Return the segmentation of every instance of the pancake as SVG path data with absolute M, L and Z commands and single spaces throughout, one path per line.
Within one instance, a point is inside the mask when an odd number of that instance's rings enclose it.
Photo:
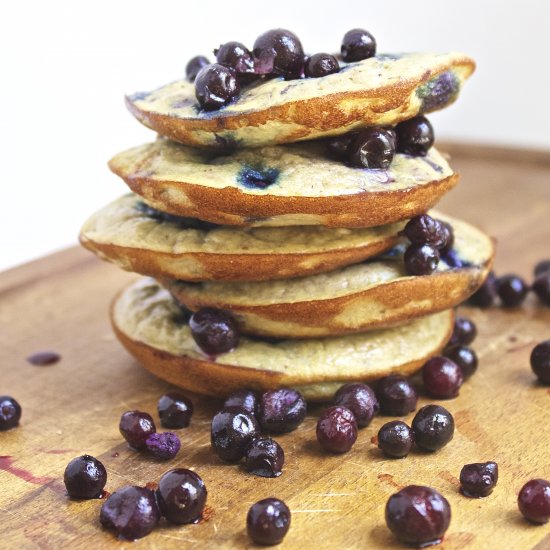
M 408 325 L 381 331 L 329 338 L 302 340 L 285 340 L 275 343 L 242 337 L 237 348 L 214 358 L 206 355 L 195 344 L 186 321 L 182 322 L 181 311 L 168 292 L 152 279 L 141 279 L 126 289 L 114 300 L 111 310 L 111 318 L 116 335 L 129 352 L 147 369 L 157 376 L 180 387 L 200 394 L 225 396 L 232 391 L 244 387 L 260 390 L 288 386 L 300 386 L 333 382 L 369 381 L 394 373 L 406 375 L 418 370 L 427 359 L 439 353 L 447 342 L 452 332 L 454 316 L 451 310 L 411 321 Z M 323 398 L 311 391 L 309 398 Z
M 348 264 L 357 263 L 391 248 L 397 243 L 403 223 L 390 224 L 380 227 L 359 229 L 325 228 L 320 226 L 261 228 L 236 228 L 228 226 L 218 226 L 164 215 L 145 206 L 136 195 L 127 195 L 115 201 L 93 215 L 83 226 L 80 235 L 82 245 L 106 260 L 110 261 L 127 270 L 151 276 L 195 281 L 216 280 L 259 280 L 287 278 L 329 271 Z
M 332 227 L 374 227 L 410 218 L 429 209 L 456 184 L 458 179 L 443 156 L 433 146 L 424 158 L 397 154 L 388 170 L 377 170 L 354 168 L 325 157 L 325 144 L 317 142 L 236 151 L 229 155 L 221 155 L 184 146 L 162 139 L 118 154 L 109 163 L 110 168 L 152 207 L 177 215 L 192 217 L 220 224 L 250 226 L 322 225 Z
M 411 276 L 406 273 L 403 258 L 404 245 L 399 246 L 393 253 L 383 258 L 345 267 L 334 271 L 293 280 L 249 283 L 213 283 L 191 284 L 179 281 L 163 281 L 165 285 L 178 301 L 193 311 L 206 307 L 214 307 L 228 311 L 235 317 L 242 331 L 249 334 L 279 338 L 309 338 L 368 331 L 407 322 L 411 319 L 455 307 L 475 292 L 486 278 L 493 261 L 494 249 L 492 240 L 481 231 L 466 223 L 437 213 L 431 214 L 452 224 L 456 241 L 453 252 L 440 262 L 436 271 L 428 276 Z M 463 266 L 457 267 L 459 261 Z
M 343 66 L 340 72 L 322 77 L 286 81 L 281 78 L 269 79 L 243 90 L 236 101 L 217 111 L 200 111 L 195 95 L 194 84 L 184 80 L 176 81 L 151 92 L 133 94 L 126 98 L 127 107 L 138 120 L 160 134 L 185 144 L 197 147 L 256 147 L 262 145 L 293 142 L 341 134 L 362 127 L 376 125 L 392 125 L 417 115 L 444 108 L 455 100 L 463 84 L 476 67 L 473 60 L 462 54 L 409 53 L 411 54 L 382 55 Z

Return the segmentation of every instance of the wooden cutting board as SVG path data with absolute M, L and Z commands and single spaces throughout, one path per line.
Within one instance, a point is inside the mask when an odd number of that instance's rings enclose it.
M 529 354 L 535 343 L 550 337 L 550 308 L 543 308 L 530 296 L 523 308 L 508 311 L 496 307 L 487 311 L 462 308 L 478 325 L 479 336 L 474 345 L 480 359 L 479 372 L 463 386 L 459 398 L 442 403 L 453 412 L 457 428 L 453 442 L 436 454 L 415 452 L 403 460 L 386 460 L 370 441 L 387 418 L 379 417 L 361 432 L 352 451 L 340 457 L 325 454 L 315 440 L 316 406 L 298 431 L 277 438 L 287 454 L 284 474 L 275 480 L 249 476 L 241 466 L 223 465 L 210 450 L 208 422 L 221 403 L 195 396 L 196 411 L 190 428 L 181 430 L 182 449 L 176 459 L 163 464 L 130 450 L 122 441 L 117 428 L 121 412 L 137 408 L 156 415 L 156 401 L 170 387 L 140 368 L 114 339 L 106 316 L 112 295 L 136 277 L 102 262 L 83 250 L 74 248 L 0 274 L 0 393 L 14 396 L 24 408 L 20 428 L 0 433 L 0 548 L 239 548 L 252 546 L 244 529 L 247 510 L 253 502 L 272 495 L 284 499 L 292 510 L 292 526 L 282 546 L 286 548 L 401 548 L 384 525 L 384 506 L 389 496 L 401 487 L 412 483 L 433 486 L 449 499 L 454 517 L 441 549 L 497 549 L 550 548 L 550 526 L 533 526 L 524 521 L 517 510 L 516 495 L 522 484 L 534 477 L 550 479 L 550 388 L 537 385 L 529 367 Z M 550 155 L 449 146 L 464 181 L 442 204 L 442 209 L 485 228 L 498 239 L 497 273 L 516 272 L 529 279 L 535 262 L 550 255 Z M 101 500 L 69 501 L 61 478 L 68 460 L 86 452 L 99 458 L 108 469 L 107 491 L 112 492 L 126 484 L 143 484 L 156 481 L 164 471 L 177 466 L 197 469 L 208 487 L 208 514 L 201 524 L 180 527 L 163 524 L 154 533 L 136 543 L 117 541 L 112 533 L 101 529 L 98 519 Z M 498 485 L 492 496 L 480 500 L 464 498 L 458 491 L 458 476 L 463 463 L 496 460 L 501 470 Z M 32 366 L 24 358 L 40 350 L 55 350 L 63 356 L 59 363 L 45 367 Z

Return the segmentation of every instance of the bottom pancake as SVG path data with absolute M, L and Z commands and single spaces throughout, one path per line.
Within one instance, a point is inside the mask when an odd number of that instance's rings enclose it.
M 152 279 L 141 279 L 116 296 L 111 309 L 111 318 L 116 335 L 128 351 L 147 369 L 161 378 L 180 387 L 197 393 L 222 397 L 237 389 L 244 387 L 260 390 L 289 386 L 299 388 L 311 400 L 329 399 L 336 383 L 354 381 L 370 381 L 392 374 L 408 375 L 419 369 L 427 359 L 439 353 L 446 344 L 452 332 L 454 315 L 451 310 L 415 320 L 400 327 L 347 336 L 302 340 L 283 340 L 274 342 L 242 337 L 237 348 L 214 357 L 206 355 L 194 342 L 184 314 L 174 301 L 169 292 Z

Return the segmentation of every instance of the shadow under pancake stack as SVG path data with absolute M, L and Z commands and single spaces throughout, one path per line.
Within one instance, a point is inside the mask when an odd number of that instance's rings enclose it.
M 308 77 L 307 63 L 295 77 L 254 74 L 242 75 L 220 64 L 208 65 L 192 78 L 126 98 L 133 116 L 159 134 L 156 141 L 117 154 L 108 165 L 133 191 L 94 214 L 81 229 L 80 242 L 103 259 L 146 276 L 116 296 L 110 315 L 115 333 L 124 346 L 145 368 L 173 384 L 201 394 L 225 396 L 238 388 L 269 389 L 285 386 L 297 388 L 310 400 L 328 400 L 343 382 L 370 381 L 391 374 L 411 374 L 445 347 L 453 328 L 453 309 L 477 290 L 491 267 L 494 251 L 491 238 L 465 222 L 430 210 L 459 180 L 444 155 L 433 146 L 433 130 L 424 115 L 453 103 L 475 63 L 462 54 L 375 55 L 348 63 L 339 58 L 329 74 Z M 216 77 L 241 78 L 239 92 L 213 109 L 198 88 L 207 79 Z

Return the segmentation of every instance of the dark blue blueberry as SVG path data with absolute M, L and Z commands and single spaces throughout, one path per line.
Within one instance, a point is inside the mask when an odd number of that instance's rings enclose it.
M 421 245 L 411 244 L 406 250 L 404 256 L 404 261 L 407 274 L 419 276 L 428 275 L 434 272 L 436 269 L 440 259 L 440 255 L 438 249 L 432 245 L 426 244 Z
M 253 415 L 238 407 L 227 407 L 218 412 L 212 419 L 211 428 L 211 446 L 218 456 L 223 460 L 229 462 L 236 462 L 245 456 L 250 445 L 256 438 L 260 436 L 260 426 Z
M 412 447 L 413 441 L 413 434 L 411 428 L 405 423 L 401 421 L 392 421 L 383 425 L 380 429 L 377 436 L 378 446 L 387 457 L 394 458 L 402 458 L 408 455 Z
M 488 462 L 484 463 L 474 463 L 464 465 L 460 473 L 461 491 L 466 496 L 476 498 L 488 496 L 492 491 L 498 480 L 498 465 L 494 462 Z
M 434 142 L 434 133 L 432 125 L 426 117 L 420 115 L 402 122 L 398 124 L 395 128 L 397 136 L 397 151 L 408 155 L 425 157 Z
M 18 402 L 13 398 L 9 396 L 0 396 L 0 431 L 8 430 L 18 425 L 21 416 L 22 410 Z
M 371 127 L 373 128 L 366 128 L 358 132 L 348 148 L 349 154 L 348 159 L 351 165 L 357 167 L 373 169 L 387 169 L 390 165 L 393 159 L 395 152 L 395 135 L 384 128 Z
M 355 416 L 357 422 L 357 426 L 361 428 L 369 425 L 374 417 L 378 412 L 380 407 L 374 391 L 368 385 L 361 383 L 349 383 L 341 387 L 335 394 L 333 400 L 333 404 L 346 407 L 352 411 Z
M 448 442 L 452 440 L 454 433 L 454 419 L 451 413 L 443 407 L 434 404 L 422 407 L 415 416 L 412 422 L 412 427 L 415 442 L 419 448 L 428 451 L 435 451 L 445 446 Z
M 422 101 L 420 112 L 429 112 L 435 110 L 440 109 L 454 101 L 458 95 L 460 88 L 460 82 L 452 71 L 447 71 L 431 79 L 424 85 L 419 88 L 416 93 Z
M 295 34 L 290 31 L 280 28 L 270 30 L 259 36 L 255 41 L 253 47 L 253 52 L 254 56 L 264 68 L 262 68 L 262 72 L 266 72 L 270 65 L 273 73 L 284 76 L 286 78 L 298 78 L 303 70 L 304 58 L 304 54 L 301 42 Z
M 526 519 L 533 523 L 540 524 L 547 523 L 550 519 L 550 482 L 543 479 L 533 479 L 525 484 L 520 491 L 518 498 L 518 505 L 521 512 Z
M 530 361 L 531 367 L 541 383 L 544 384 L 550 385 L 550 340 L 545 340 L 534 347 L 530 356 Z
M 374 56 L 376 52 L 376 40 L 369 32 L 363 29 L 357 28 L 349 31 L 345 34 L 341 46 L 341 54 L 344 61 L 350 62 L 360 61 Z
M 307 410 L 307 405 L 305 400 L 301 393 L 296 390 L 288 388 L 279 388 L 281 389 L 268 391 L 263 394 L 260 401 L 259 421 L 263 429 L 268 432 L 281 433 L 286 433 L 294 430 L 302 423 L 305 418 Z
M 186 66 L 185 70 L 187 79 L 191 82 L 194 82 L 195 78 L 202 68 L 210 64 L 210 61 L 205 56 L 199 55 L 190 59 Z
M 467 268 L 473 265 L 471 262 L 461 259 L 459 255 L 456 250 L 451 250 L 441 255 L 441 260 L 445 263 L 450 267 L 459 269 L 460 268 Z
M 471 304 L 481 308 L 487 308 L 493 305 L 494 302 L 497 295 L 496 288 L 496 278 L 494 272 L 490 271 L 485 280 L 478 290 L 471 296 L 469 300 Z
M 163 427 L 173 429 L 179 429 L 189 426 L 193 412 L 193 404 L 191 400 L 181 393 L 170 392 L 160 397 L 157 408 L 161 423 Z
M 244 166 L 237 175 L 237 182 L 249 188 L 258 189 L 256 188 L 264 189 L 277 182 L 280 172 L 277 168 L 268 168 Z
M 280 543 L 288 531 L 290 526 L 291 516 L 290 510 L 283 501 L 275 498 L 268 498 L 255 503 L 249 510 L 247 516 L 247 531 L 249 536 L 255 543 L 265 545 L 274 545 Z
M 157 210 L 141 201 L 140 201 L 135 204 L 135 209 L 142 214 L 152 219 L 157 222 L 164 222 L 176 224 L 180 229 L 196 229 L 206 231 L 221 227 L 220 225 L 194 218 L 179 216 Z
M 146 448 L 154 457 L 160 460 L 169 460 L 175 457 L 179 451 L 181 446 L 180 440 L 178 436 L 171 432 L 165 432 L 161 433 L 154 433 L 149 436 L 146 441 Z
M 130 446 L 136 449 L 144 449 L 146 446 L 146 440 L 151 434 L 156 432 L 156 428 L 152 417 L 147 413 L 135 410 L 136 411 L 126 411 L 121 417 L 119 425 L 120 432 Z
M 335 453 L 344 453 L 349 451 L 357 439 L 357 432 L 358 430 L 355 416 L 351 410 L 346 407 L 340 406 L 334 406 L 327 409 L 319 419 L 317 424 L 316 433 L 318 441 L 325 450 Z
M 197 75 L 195 81 L 195 95 L 201 107 L 206 111 L 214 111 L 226 105 L 238 97 L 240 90 L 240 85 L 235 71 L 231 68 L 225 66 L 218 63 L 205 66 L 201 69 Z
M 376 393 L 380 406 L 382 414 L 392 416 L 404 416 L 415 410 L 417 405 L 418 395 L 415 389 L 407 378 L 399 375 L 391 375 L 381 379 L 376 386 Z
M 532 289 L 542 303 L 550 306 L 550 273 L 538 275 L 533 284 Z
M 512 274 L 499 277 L 496 282 L 497 292 L 502 302 L 502 305 L 506 307 L 517 307 L 521 305 L 526 298 L 529 288 L 525 282 L 521 277 Z
M 244 44 L 235 41 L 231 41 L 220 45 L 220 48 L 213 50 L 218 63 L 234 69 L 238 74 L 254 72 L 254 59 L 252 53 L 248 50 Z
M 107 480 L 107 473 L 104 466 L 99 460 L 92 456 L 88 455 L 83 455 L 70 461 L 65 470 L 64 475 L 64 484 L 70 497 L 80 499 L 92 499 L 101 496 Z
M 330 54 L 322 53 L 315 54 L 308 58 L 305 64 L 304 71 L 306 77 L 313 78 L 321 77 L 338 72 L 339 70 L 339 64 L 336 58 Z
M 212 355 L 216 355 L 227 352 L 235 348 L 239 343 L 240 337 L 237 324 L 233 317 L 225 312 L 214 308 L 203 308 L 192 314 L 189 323 L 192 337 L 200 348 L 206 353 Z
M 450 359 L 461 369 L 464 380 L 468 378 L 477 370 L 478 364 L 478 359 L 474 350 L 469 347 L 461 345 L 456 345 L 451 347 L 447 347 L 444 351 L 444 355 Z
M 259 405 L 257 394 L 253 390 L 244 388 L 234 392 L 227 397 L 224 403 L 224 407 L 239 407 L 255 416 L 257 414 Z
M 246 471 L 262 477 L 277 477 L 281 475 L 284 462 L 284 452 L 280 445 L 272 439 L 268 438 L 258 438 L 251 443 L 246 453 Z

